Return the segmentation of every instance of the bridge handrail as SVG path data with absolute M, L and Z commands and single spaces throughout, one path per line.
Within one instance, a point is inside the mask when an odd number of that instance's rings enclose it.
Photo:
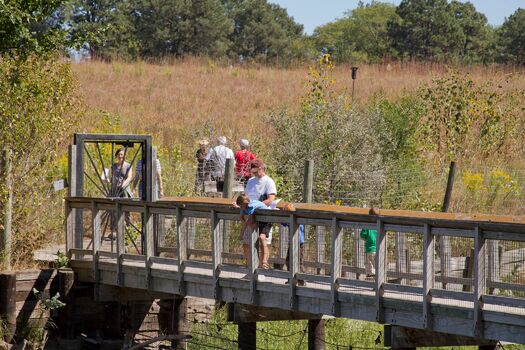
M 304 275 L 299 270 L 299 224 L 326 226 L 331 228 L 331 243 L 330 276 L 322 279 L 330 281 L 330 297 L 333 315 L 337 317 L 339 304 L 338 291 L 340 285 L 356 285 L 370 287 L 375 293 L 378 322 L 384 322 L 384 291 L 393 290 L 407 293 L 420 291 L 423 297 L 423 312 L 424 327 L 430 329 L 432 296 L 450 298 L 472 302 L 473 316 L 473 326 L 476 332 L 483 332 L 482 318 L 483 298 L 490 283 L 490 260 L 487 240 L 504 240 L 525 242 L 525 217 L 497 216 L 473 214 L 437 213 L 380 209 L 378 215 L 370 215 L 368 209 L 316 204 L 295 204 L 296 211 L 274 210 L 257 210 L 255 217 L 258 222 L 288 223 L 290 227 L 288 284 L 290 308 L 294 308 L 297 295 L 297 280 Z M 93 268 L 95 275 L 98 268 L 98 252 L 100 248 L 100 213 L 104 210 L 115 210 L 118 221 L 117 232 L 117 277 L 122 274 L 122 258 L 125 254 L 124 244 L 125 212 L 138 212 L 144 214 L 144 265 L 149 272 L 154 252 L 154 234 L 153 214 L 175 215 L 177 226 L 177 263 L 181 272 L 188 259 L 188 248 L 184 235 L 180 234 L 184 220 L 193 217 L 210 219 L 212 244 L 211 253 L 215 295 L 219 295 L 220 288 L 219 283 L 220 268 L 223 261 L 222 236 L 223 232 L 219 227 L 220 220 L 239 220 L 239 209 L 234 208 L 231 200 L 216 198 L 190 198 L 180 197 L 151 202 L 121 198 L 67 197 L 65 201 L 66 211 L 67 251 L 78 249 L 80 231 L 75 227 L 75 209 L 86 209 L 92 211 L 93 248 Z M 472 283 L 472 291 L 468 293 L 434 289 L 434 283 L 440 278 L 444 283 L 446 276 L 436 276 L 434 260 L 436 236 L 467 237 L 474 241 Z M 422 236 L 423 246 L 423 260 L 422 287 L 394 286 L 387 282 L 387 231 L 411 232 Z M 345 280 L 343 276 L 342 246 L 343 228 L 377 229 L 376 272 L 375 281 Z M 252 243 L 248 265 L 248 272 L 252 277 L 257 275 L 257 253 Z M 499 300 L 497 296 L 491 296 L 486 300 Z M 411 273 L 405 272 L 401 278 L 408 278 Z M 503 288 L 509 283 L 498 282 Z M 252 242 L 255 243 L 256 235 L 252 234 Z M 517 302 L 506 301 L 513 306 Z

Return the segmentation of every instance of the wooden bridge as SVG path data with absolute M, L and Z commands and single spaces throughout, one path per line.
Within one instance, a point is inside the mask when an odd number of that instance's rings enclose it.
M 74 269 L 81 281 L 181 296 L 191 296 L 229 302 L 362 320 L 486 339 L 501 340 L 525 344 L 525 278 L 523 268 L 525 257 L 525 218 L 407 211 L 380 210 L 378 215 L 369 215 L 367 209 L 327 205 L 297 204 L 296 211 L 272 210 L 257 210 L 256 221 L 288 224 L 288 228 L 275 233 L 274 262 L 282 265 L 289 247 L 289 267 L 286 271 L 278 269 L 258 269 L 257 252 L 253 247 L 247 265 L 239 258 L 240 243 L 236 244 L 239 214 L 228 199 L 194 198 L 173 198 L 157 201 L 79 197 L 65 199 L 66 213 L 67 248 Z M 363 254 L 358 232 L 362 229 L 377 229 L 376 274 L 373 280 L 364 279 Z M 305 271 L 300 271 L 299 248 L 299 225 L 305 225 L 307 233 L 306 246 L 315 248 L 306 254 Z M 129 225 L 142 225 L 143 240 L 133 247 L 129 242 Z M 116 241 L 105 241 L 107 227 L 107 216 L 115 220 Z M 201 238 L 197 246 L 192 233 Z M 258 236 L 255 232 L 251 237 L 254 244 Z M 323 261 L 318 261 L 321 254 L 327 255 Z

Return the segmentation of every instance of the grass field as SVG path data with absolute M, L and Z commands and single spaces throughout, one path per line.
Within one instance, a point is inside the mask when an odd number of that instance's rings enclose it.
M 127 63 L 111 63 L 88 61 L 73 66 L 88 112 L 83 125 L 86 131 L 92 131 L 94 124 L 98 126 L 104 112 L 119 120 L 121 132 L 145 133 L 154 134 L 154 142 L 160 145 L 180 145 L 184 151 L 192 150 L 200 136 L 223 134 L 232 139 L 245 137 L 256 141 L 271 132 L 264 124 L 264 118 L 270 111 L 285 108 L 293 110 L 299 107 L 308 85 L 308 65 L 285 69 L 257 66 L 228 66 L 196 58 L 170 62 L 169 64 Z M 387 97 L 394 98 L 428 83 L 435 77 L 447 74 L 447 67 L 442 65 L 393 63 L 386 65 L 367 65 L 359 67 L 358 78 L 355 82 L 355 103 L 365 103 L 376 94 L 383 94 Z M 517 79 L 510 73 L 516 70 L 511 67 L 472 67 L 461 69 L 470 72 L 476 82 L 491 82 L 503 89 L 525 89 L 525 79 Z M 345 89 L 351 93 L 350 66 L 335 67 L 333 76 L 338 90 Z

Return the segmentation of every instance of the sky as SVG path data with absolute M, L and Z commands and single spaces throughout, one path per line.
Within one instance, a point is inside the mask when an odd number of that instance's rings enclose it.
M 342 17 L 347 10 L 356 8 L 359 0 L 269 0 L 269 2 L 275 3 L 287 9 L 289 15 L 293 17 L 295 21 L 304 25 L 305 32 L 310 35 L 316 27 Z M 477 10 L 485 15 L 490 25 L 501 25 L 507 17 L 508 17 L 520 7 L 525 9 L 525 0 L 471 0 Z M 382 0 L 385 2 L 391 3 L 395 5 L 399 5 L 400 0 Z M 368 3 L 371 1 L 364 1 L 363 2 Z

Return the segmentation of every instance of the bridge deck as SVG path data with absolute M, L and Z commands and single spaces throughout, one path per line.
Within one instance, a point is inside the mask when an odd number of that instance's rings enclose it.
M 69 198 L 67 202 L 66 212 L 68 216 L 68 251 L 72 259 L 72 265 L 80 280 L 161 293 L 183 295 L 247 304 L 364 320 L 488 339 L 502 340 L 525 344 L 525 284 L 520 280 L 495 279 L 495 259 L 490 247 L 494 241 L 525 242 L 525 223 L 524 218 L 472 216 L 456 214 L 441 215 L 411 212 L 381 211 L 379 215 L 372 216 L 362 209 L 325 206 L 298 205 L 296 212 L 274 211 L 259 211 L 256 216 L 258 221 L 289 223 L 291 233 L 288 238 L 290 271 L 257 269 L 256 253 L 253 248 L 247 266 L 229 264 L 224 257 L 231 253 L 224 250 L 223 241 L 225 231 L 220 222 L 237 220 L 238 214 L 226 201 L 218 199 L 147 202 L 90 198 Z M 351 254 L 342 247 L 343 229 L 354 229 L 375 228 L 378 232 L 376 275 L 373 281 L 358 279 L 363 270 L 342 258 Z M 328 266 L 329 275 L 299 271 L 299 224 L 327 227 L 329 262 L 322 266 Z M 441 261 L 435 259 L 437 238 L 450 237 L 472 243 L 472 271 L 470 276 L 441 276 L 443 271 L 437 271 Z M 416 246 L 421 257 L 417 271 L 391 271 L 395 266 L 389 263 L 388 257 L 396 252 L 388 249 L 388 231 L 414 235 L 422 242 Z M 192 217 L 208 219 L 209 261 L 198 260 L 189 253 L 185 220 Z M 126 211 L 143 213 L 144 217 L 144 255 L 126 254 L 124 239 Z M 169 215 L 174 218 L 176 246 L 173 250 L 174 258 L 162 257 L 157 251 L 160 231 L 153 223 L 154 215 Z M 110 252 L 102 250 L 100 214 L 110 210 L 118 219 L 118 234 L 115 243 L 116 251 Z M 91 213 L 91 249 L 83 249 L 86 232 L 77 225 L 80 211 Z M 521 254 L 513 262 L 514 270 L 518 272 L 523 260 Z M 496 288 L 515 291 L 497 296 Z M 306 280 L 306 285 L 302 286 L 297 283 L 298 278 Z

